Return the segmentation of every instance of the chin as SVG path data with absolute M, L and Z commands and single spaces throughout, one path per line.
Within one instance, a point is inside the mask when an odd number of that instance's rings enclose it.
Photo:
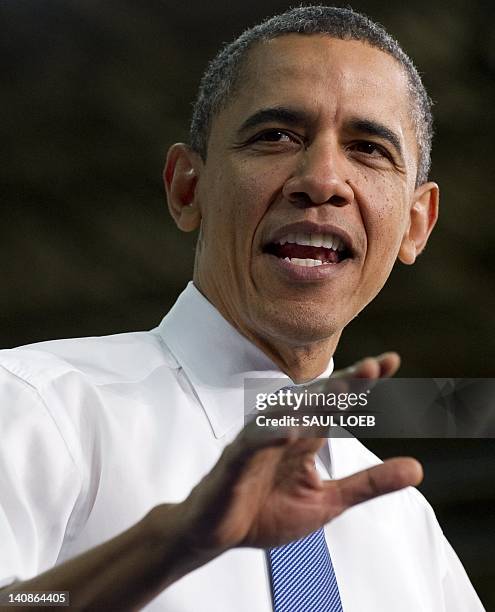
M 323 341 L 340 334 L 345 324 L 340 317 L 335 317 L 336 310 L 329 310 L 327 304 L 324 312 L 315 305 L 304 304 L 298 305 L 285 303 L 279 309 L 272 303 L 266 308 L 264 313 L 258 312 L 259 326 L 267 336 L 282 339 L 286 342 L 298 346 Z

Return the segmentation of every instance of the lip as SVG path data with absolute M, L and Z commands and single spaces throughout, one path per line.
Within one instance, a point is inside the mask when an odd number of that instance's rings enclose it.
M 329 279 L 345 271 L 348 266 L 352 264 L 353 260 L 349 257 L 339 263 L 329 264 L 323 264 L 319 266 L 307 267 L 294 264 L 266 252 L 263 256 L 268 258 L 269 265 L 275 266 L 276 270 L 291 281 L 305 281 L 309 282 Z
M 350 258 L 354 257 L 356 253 L 352 238 L 346 231 L 332 224 L 320 224 L 309 221 L 302 221 L 286 225 L 279 228 L 264 243 L 263 247 L 266 247 L 268 244 L 276 242 L 285 236 L 290 233 L 312 233 L 331 234 L 335 235 L 343 241 L 346 250 L 349 254 Z M 305 270 L 307 269 L 312 270 L 312 268 L 302 268 Z M 332 265 L 338 266 L 341 264 L 333 264 Z M 324 266 L 318 266 L 319 269 Z

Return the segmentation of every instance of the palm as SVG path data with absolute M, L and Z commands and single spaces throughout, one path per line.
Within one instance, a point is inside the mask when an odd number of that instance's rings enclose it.
M 281 544 L 297 539 L 318 528 L 333 517 L 340 513 L 338 491 L 329 489 L 329 484 L 322 481 L 315 470 L 313 453 L 319 445 L 315 439 L 303 439 L 288 444 L 282 448 L 268 449 L 259 452 L 247 469 L 245 475 L 246 483 L 239 491 L 238 508 L 245 507 L 244 512 L 237 515 L 241 525 L 248 526 L 242 545 L 264 548 Z M 242 505 L 241 496 L 245 498 L 246 504 Z M 236 516 L 235 508 L 232 517 Z

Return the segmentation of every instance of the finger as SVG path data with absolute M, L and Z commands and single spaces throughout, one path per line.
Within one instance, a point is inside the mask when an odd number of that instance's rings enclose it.
M 398 369 L 400 365 L 400 358 L 398 354 L 394 352 L 388 352 L 376 357 L 367 357 L 354 366 L 352 374 L 353 378 L 364 378 L 374 380 L 392 376 Z
M 421 464 L 413 458 L 394 458 L 386 461 L 382 464 L 357 473 L 343 479 L 327 483 L 327 487 L 330 504 L 335 501 L 334 494 L 331 489 L 331 485 L 335 485 L 338 492 L 338 513 L 342 512 L 352 506 L 385 494 L 396 491 L 408 486 L 417 486 L 423 478 L 423 472 Z
M 380 366 L 380 378 L 385 378 L 393 376 L 398 370 L 401 364 L 401 360 L 399 354 L 395 352 L 386 352 L 376 358 Z
M 257 426 L 254 420 L 244 427 L 234 441 L 225 448 L 219 463 L 233 478 L 237 478 L 239 474 L 245 470 L 249 464 L 260 458 L 267 461 L 275 461 L 280 459 L 284 453 L 314 455 L 325 442 L 324 438 L 308 436 L 307 431 L 296 426 L 292 427 L 278 427 L 274 428 Z
M 314 393 L 328 392 L 339 393 L 345 393 L 350 391 L 351 387 L 348 381 L 359 379 L 376 380 L 393 376 L 399 368 L 401 361 L 398 353 L 390 351 L 382 354 L 376 357 L 367 357 L 347 368 L 335 372 L 327 379 L 322 379 L 314 381 L 305 386 L 307 390 Z
M 337 371 L 332 374 L 331 379 L 363 378 L 374 379 L 388 377 L 394 375 L 400 366 L 400 356 L 395 352 L 387 352 L 375 357 L 367 357 L 347 368 Z

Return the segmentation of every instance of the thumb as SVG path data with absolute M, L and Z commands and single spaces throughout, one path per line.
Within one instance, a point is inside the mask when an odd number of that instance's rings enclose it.
M 335 491 L 337 491 L 337 509 L 338 514 L 355 505 L 388 493 L 396 491 L 408 486 L 416 486 L 423 480 L 423 470 L 421 465 L 417 460 L 407 457 L 389 459 L 381 464 L 336 481 L 331 481 L 326 483 L 330 500 L 335 504 Z M 335 486 L 333 493 L 331 485 Z

